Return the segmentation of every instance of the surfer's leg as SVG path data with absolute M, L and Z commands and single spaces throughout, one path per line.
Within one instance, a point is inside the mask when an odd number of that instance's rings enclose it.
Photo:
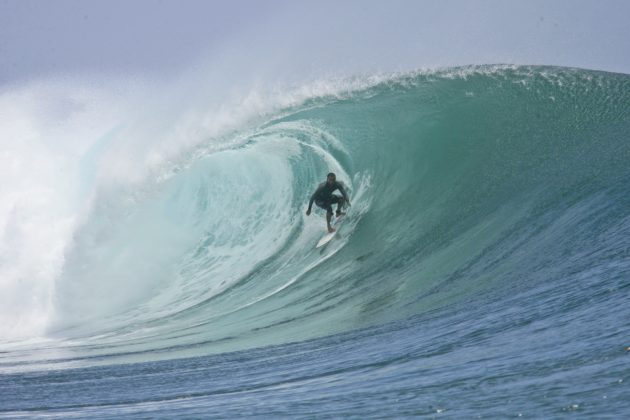
M 334 228 L 332 228 L 331 223 L 332 216 L 333 214 L 332 203 L 330 202 L 326 202 L 326 209 L 327 213 L 326 214 L 327 228 L 329 233 L 330 233 L 334 232 Z
M 332 215 L 332 208 L 331 211 L 327 212 L 326 216 L 327 226 L 328 232 L 331 233 L 335 231 L 333 227 L 332 229 L 331 223 Z
M 326 214 L 327 228 L 329 233 L 335 232 L 331 225 L 331 221 L 333 213 L 332 204 L 331 202 L 327 201 L 322 201 L 318 200 L 314 203 L 319 207 L 326 210 Z
M 345 203 L 345 199 L 342 197 L 335 195 L 333 195 L 332 203 L 337 203 L 336 216 L 338 217 L 345 214 L 342 210 L 343 207 Z

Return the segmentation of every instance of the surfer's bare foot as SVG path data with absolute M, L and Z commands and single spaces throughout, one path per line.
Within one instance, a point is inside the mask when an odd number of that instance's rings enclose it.
M 328 228 L 328 232 L 331 233 L 335 232 L 335 229 L 329 226 Z

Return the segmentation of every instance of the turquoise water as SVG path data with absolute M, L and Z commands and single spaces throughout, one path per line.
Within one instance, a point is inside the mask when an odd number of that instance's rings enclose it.
M 547 67 L 484 66 L 402 74 L 313 97 L 249 121 L 238 129 L 183 152 L 173 164 L 142 183 L 99 187 L 88 215 L 74 233 L 55 284 L 52 319 L 43 339 L 5 341 L 0 356 L 1 416 L 207 416 L 339 416 L 556 417 L 569 413 L 591 417 L 628 416 L 628 292 L 630 288 L 630 75 Z M 352 208 L 336 239 L 322 250 L 313 248 L 324 232 L 324 212 L 304 215 L 309 196 L 328 171 L 334 171 L 350 190 Z M 83 176 L 87 179 L 96 155 L 107 149 L 107 138 L 85 155 Z

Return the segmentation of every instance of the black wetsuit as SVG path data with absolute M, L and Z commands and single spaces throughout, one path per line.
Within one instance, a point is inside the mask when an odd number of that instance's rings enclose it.
M 310 210 L 314 201 L 318 207 L 328 210 L 327 213 L 332 214 L 332 204 L 336 204 L 340 203 L 344 198 L 347 203 L 349 200 L 343 185 L 341 182 L 336 181 L 331 185 L 326 182 L 321 183 L 311 197 L 308 208 Z M 337 195 L 332 194 L 335 190 L 339 190 L 343 196 L 343 198 Z

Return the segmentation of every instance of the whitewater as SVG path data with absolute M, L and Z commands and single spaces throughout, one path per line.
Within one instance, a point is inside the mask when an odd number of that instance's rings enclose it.
M 232 93 L 217 100 L 170 91 L 168 104 L 137 86 L 116 89 L 48 84 L 0 93 L 2 133 L 0 208 L 0 417 L 237 417 L 245 416 L 338 417 L 561 417 L 569 414 L 600 418 L 630 414 L 628 391 L 630 256 L 630 85 L 629 75 L 562 67 L 486 65 L 329 79 Z M 310 194 L 331 170 L 347 185 L 352 203 L 346 223 L 329 246 L 314 249 L 326 226 L 322 210 L 304 215 Z

